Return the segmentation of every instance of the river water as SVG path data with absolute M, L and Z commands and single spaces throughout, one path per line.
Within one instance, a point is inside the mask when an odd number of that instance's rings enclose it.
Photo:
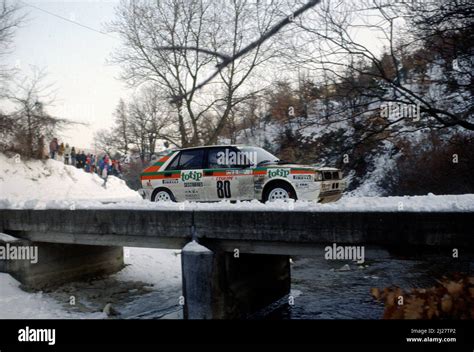
M 362 265 L 358 265 L 351 262 L 327 261 L 318 257 L 304 257 L 294 258 L 294 263 L 292 267 L 292 305 L 287 302 L 276 307 L 270 307 L 255 315 L 256 319 L 381 319 L 384 311 L 383 304 L 373 299 L 370 293 L 371 288 L 375 287 L 382 288 L 392 286 L 398 286 L 404 289 L 408 289 L 416 287 L 430 287 L 436 284 L 436 279 L 457 272 L 469 272 L 469 262 L 434 256 L 420 259 L 411 260 L 394 257 L 367 261 Z M 347 268 L 347 264 L 350 270 L 339 270 Z
M 292 288 L 290 296 L 252 315 L 248 319 L 381 319 L 384 311 L 383 304 L 374 300 L 370 293 L 372 287 L 382 288 L 392 286 L 398 286 L 405 290 L 416 287 L 425 288 L 433 286 L 443 276 L 458 272 L 465 273 L 472 272 L 472 265 L 469 260 L 455 259 L 445 255 L 420 256 L 414 260 L 391 255 L 386 252 L 360 265 L 352 261 L 337 261 L 325 260 L 323 256 L 301 257 L 293 257 L 291 266 Z M 80 296 L 86 297 L 81 309 L 91 311 L 100 311 L 104 305 L 112 300 L 114 307 L 121 314 L 110 318 L 129 319 L 182 319 L 182 306 L 178 304 L 181 293 L 180 279 L 165 289 L 158 290 L 147 288 L 144 282 L 122 282 L 108 278 L 79 285 L 75 283 L 73 291 Z M 67 286 L 50 294 L 58 300 L 64 302 L 71 293 L 71 288 Z

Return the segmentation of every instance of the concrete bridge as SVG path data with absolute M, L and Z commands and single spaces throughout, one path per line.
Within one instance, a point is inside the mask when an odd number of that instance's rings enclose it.
M 10 272 L 27 286 L 35 287 L 102 273 L 115 272 L 123 266 L 123 246 L 182 249 L 183 294 L 185 298 L 184 314 L 186 318 L 234 318 L 243 317 L 287 295 L 291 285 L 289 255 L 324 255 L 324 247 L 335 244 L 364 246 L 366 259 L 372 259 L 370 251 L 381 247 L 415 254 L 419 251 L 432 250 L 448 255 L 455 249 L 461 254 L 474 252 L 474 218 L 472 212 L 315 212 L 285 211 L 189 211 L 117 209 L 83 210 L 50 209 L 46 210 L 0 210 L 0 231 L 22 239 L 14 245 L 36 245 L 39 249 L 39 264 L 0 261 L 0 271 Z

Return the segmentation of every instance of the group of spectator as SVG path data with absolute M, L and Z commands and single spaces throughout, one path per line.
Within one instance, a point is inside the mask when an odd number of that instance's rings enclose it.
M 119 160 L 113 159 L 106 154 L 101 156 L 89 153 L 85 154 L 84 150 L 77 152 L 74 146 L 70 147 L 68 143 L 59 143 L 57 138 L 53 138 L 50 143 L 49 147 L 50 153 L 50 158 L 55 160 L 62 161 L 67 165 L 71 165 L 84 170 L 85 172 L 92 173 L 96 173 L 105 180 L 110 175 L 121 177 L 122 173 L 121 165 Z

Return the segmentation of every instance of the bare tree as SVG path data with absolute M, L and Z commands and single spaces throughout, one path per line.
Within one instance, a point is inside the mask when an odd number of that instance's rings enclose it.
M 125 155 L 129 152 L 130 139 L 130 135 L 128 131 L 129 124 L 128 117 L 127 106 L 123 99 L 120 99 L 118 104 L 114 113 L 115 119 L 115 123 L 114 130 L 109 134 L 113 135 L 109 138 L 104 138 L 107 140 L 117 149 L 117 151 Z M 107 137 L 107 134 L 104 136 Z
M 460 15 L 459 11 L 447 11 L 443 1 L 423 2 L 423 8 L 409 5 L 410 2 L 393 3 L 383 0 L 369 0 L 345 3 L 324 1 L 320 6 L 296 21 L 300 29 L 299 39 L 294 43 L 297 60 L 293 56 L 293 61 L 301 67 L 329 74 L 337 84 L 345 84 L 362 99 L 356 103 L 360 114 L 375 113 L 374 106 L 388 101 L 410 105 L 419 105 L 423 116 L 420 122 L 404 130 L 408 132 L 421 128 L 436 128 L 459 127 L 469 130 L 474 130 L 472 93 L 465 87 L 466 83 L 472 87 L 472 61 L 468 69 L 471 76 L 463 75 L 459 72 L 453 72 L 452 61 L 456 57 L 444 61 L 444 74 L 437 77 L 429 76 L 429 70 L 435 68 L 443 58 L 440 43 L 424 50 L 427 38 L 447 38 L 451 35 L 460 35 L 462 28 L 450 28 L 444 25 L 442 32 L 434 29 L 427 33 L 430 21 L 444 21 L 448 23 L 464 23 L 458 20 Z M 367 136 L 394 128 L 402 122 L 406 123 L 407 119 L 403 117 L 376 125 L 373 130 L 368 130 Z M 356 35 L 359 31 L 364 31 L 384 44 L 384 48 L 382 52 Z M 462 12 L 465 16 L 472 16 L 473 5 L 463 1 L 464 5 Z M 414 24 L 422 28 L 425 23 L 425 35 L 407 28 L 407 23 Z M 415 64 L 422 58 L 425 72 L 418 72 Z M 436 87 L 440 94 L 432 95 L 429 87 Z M 453 56 L 464 57 L 462 51 Z M 423 85 L 423 76 L 429 80 Z M 472 40 L 468 50 L 472 51 Z M 308 45 L 304 43 L 317 43 Z
M 13 86 L 5 96 L 14 106 L 13 111 L 6 116 L 8 123 L 3 126 L 2 134 L 6 143 L 5 147 L 16 151 L 27 157 L 42 157 L 45 144 L 45 140 L 50 140 L 58 130 L 74 122 L 50 115 L 46 110 L 47 106 L 51 105 L 53 101 L 51 86 L 45 83 L 46 73 L 41 70 L 33 70 L 31 76 L 14 81 Z
M 165 141 L 170 142 L 170 138 L 177 137 L 173 133 L 172 123 L 169 117 L 171 113 L 163 103 L 166 100 L 159 94 L 159 90 L 152 86 L 143 86 L 131 99 L 128 103 L 121 99 L 116 107 L 114 126 L 108 130 L 100 130 L 95 137 L 95 144 L 97 148 L 109 154 L 116 151 L 125 156 L 129 151 L 136 152 L 140 155 L 142 163 L 150 161 L 156 151 L 158 143 Z
M 145 83 L 152 82 L 162 95 L 166 96 L 168 101 L 162 103 L 171 105 L 173 113 L 170 117 L 175 123 L 179 139 L 168 135 L 168 140 L 175 145 L 184 147 L 201 143 L 215 143 L 218 137 L 223 131 L 233 108 L 254 94 L 262 80 L 255 80 L 250 84 L 251 79 L 256 77 L 256 69 L 272 57 L 272 44 L 270 39 L 282 28 L 292 21 L 291 12 L 282 18 L 281 11 L 283 1 L 261 2 L 238 0 L 219 2 L 208 0 L 165 0 L 160 2 L 138 1 L 121 3 L 117 10 L 118 19 L 111 24 L 111 29 L 122 37 L 125 46 L 116 53 L 113 61 L 124 66 L 123 77 L 129 84 L 136 86 Z M 320 1 L 312 0 L 294 12 L 296 17 Z
M 149 161 L 156 152 L 157 143 L 162 136 L 167 136 L 166 130 L 169 125 L 168 112 L 162 105 L 162 98 L 153 87 L 144 87 L 137 98 L 129 104 L 128 109 L 129 120 L 128 125 L 129 139 L 134 147 L 139 151 L 142 162 Z
M 218 75 L 222 83 L 222 98 L 216 102 L 212 109 L 216 118 L 211 122 L 212 130 L 206 141 L 207 144 L 215 144 L 229 121 L 229 117 L 233 115 L 233 123 L 236 124 L 235 107 L 252 98 L 263 89 L 258 81 L 264 81 L 263 74 L 259 68 L 274 58 L 276 52 L 272 44 L 257 43 L 246 55 L 238 56 L 246 48 L 246 43 L 251 42 L 255 35 L 260 38 L 269 32 L 279 13 L 278 8 L 282 3 L 277 1 L 267 7 L 244 0 L 231 0 L 230 4 L 222 3 L 218 12 L 214 13 L 215 18 L 212 22 L 218 25 L 211 36 L 213 50 L 229 53 L 230 57 L 235 59 L 229 61 L 228 66 L 219 70 Z M 216 66 L 220 65 L 221 58 L 216 56 Z M 223 18 L 229 19 L 225 22 L 218 20 Z M 223 36 L 222 31 L 229 34 Z M 245 84 L 247 89 L 242 89 Z M 250 83 L 254 88 L 250 89 Z
M 2 94 L 5 89 L 5 81 L 11 78 L 12 71 L 3 64 L 1 64 L 3 57 L 10 53 L 11 44 L 14 36 L 15 31 L 23 21 L 24 17 L 19 14 L 19 5 L 13 1 L 5 0 L 0 1 L 0 97 L 1 99 L 3 94 Z
M 188 85 L 197 85 L 197 75 L 212 58 L 205 57 L 198 51 L 189 54 L 159 50 L 156 48 L 169 45 L 174 46 L 185 44 L 200 47 L 201 32 L 203 24 L 203 15 L 208 9 L 196 1 L 189 2 L 189 11 L 186 12 L 187 5 L 185 1 L 177 0 L 168 0 L 155 3 L 146 1 L 122 2 L 117 10 L 118 20 L 112 24 L 112 29 L 121 35 L 124 42 L 124 48 L 115 56 L 114 61 L 124 65 L 123 78 L 132 85 L 138 86 L 143 83 L 153 82 L 156 88 L 171 99 L 183 95 Z M 179 99 L 172 103 L 176 114 L 180 137 L 178 144 L 185 145 L 193 143 L 189 140 L 197 140 L 197 119 L 191 106 L 192 96 L 189 100 Z M 185 118 L 186 111 L 189 115 L 189 121 Z M 191 134 L 189 124 L 194 125 Z
M 93 145 L 100 153 L 104 153 L 110 156 L 112 156 L 118 151 L 117 146 L 117 139 L 115 135 L 110 131 L 106 129 L 101 129 L 95 132 L 94 137 Z

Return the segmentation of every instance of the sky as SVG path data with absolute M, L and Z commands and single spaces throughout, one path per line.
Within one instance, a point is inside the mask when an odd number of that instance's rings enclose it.
M 120 44 L 120 40 L 85 28 L 41 11 L 35 7 L 58 15 L 100 31 L 105 31 L 104 24 L 113 20 L 115 7 L 118 1 L 102 0 L 70 1 L 22 0 L 23 10 L 27 15 L 27 20 L 16 33 L 12 54 L 7 59 L 24 74 L 30 74 L 33 66 L 46 71 L 46 83 L 51 84 L 55 99 L 53 105 L 46 110 L 53 115 L 84 123 L 88 125 L 76 125 L 60 133 L 59 138 L 63 141 L 80 148 L 88 148 L 92 146 L 94 132 L 103 128 L 111 128 L 113 121 L 113 112 L 120 98 L 130 94 L 123 82 L 119 80 L 120 68 L 107 62 L 111 54 Z

